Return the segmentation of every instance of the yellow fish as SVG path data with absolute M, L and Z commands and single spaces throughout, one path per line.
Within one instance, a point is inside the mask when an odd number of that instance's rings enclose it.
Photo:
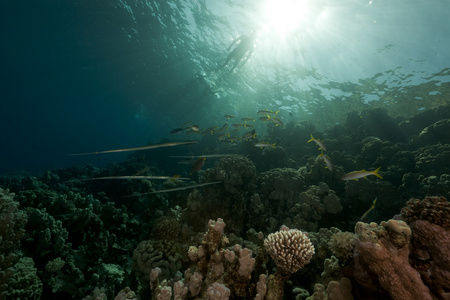
M 362 221 L 364 221 L 372 210 L 374 210 L 376 203 L 377 199 L 376 197 L 372 204 L 370 208 L 364 213 L 360 219 Z
M 382 179 L 384 178 L 378 173 L 381 168 L 382 167 L 380 167 L 373 171 L 368 171 L 364 170 L 364 169 L 359 171 L 355 171 L 345 174 L 342 178 L 342 180 L 358 180 L 358 179 L 366 177 L 370 175 L 374 175 Z
M 328 169 L 331 171 L 333 170 L 333 166 L 331 161 L 329 157 L 323 154 L 323 150 L 322 150 L 320 155 L 319 153 L 319 157 L 322 157 L 326 164 Z
M 320 148 L 318 149 L 326 151 L 327 150 L 323 142 L 319 139 L 315 139 L 312 134 L 310 134 L 311 138 L 307 143 L 312 142 L 310 141 L 314 141 Z

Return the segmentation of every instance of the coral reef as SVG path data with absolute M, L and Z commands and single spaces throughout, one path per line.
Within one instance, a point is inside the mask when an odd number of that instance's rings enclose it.
M 353 251 L 355 244 L 355 237 L 353 233 L 349 232 L 338 232 L 333 235 L 328 243 L 330 249 L 333 255 L 340 259 L 342 262 L 349 258 L 352 257 Z
M 155 268 L 159 268 L 161 273 L 160 278 L 164 279 L 168 279 L 175 277 L 176 273 L 180 270 L 187 258 L 181 253 L 184 253 L 186 249 L 180 247 L 178 243 L 170 242 L 166 242 L 159 240 L 144 240 L 146 241 L 141 241 L 133 252 L 133 268 L 136 278 L 138 278 L 141 283 L 148 283 L 151 270 Z
M 42 295 L 43 291 L 43 285 L 40 279 L 37 275 L 37 270 L 34 266 L 34 262 L 32 258 L 28 257 L 21 257 L 14 267 L 15 271 L 13 275 L 10 279 L 8 283 L 8 297 L 5 299 L 40 299 Z
M 293 206 L 289 209 L 287 218 L 283 222 L 288 226 L 304 229 L 310 231 L 314 231 L 318 230 L 319 224 L 325 214 L 336 214 L 341 211 L 342 207 L 339 198 L 334 191 L 330 189 L 326 183 L 319 183 L 318 187 L 314 185 L 308 187 L 309 189 L 301 193 L 297 201 L 295 201 Z
M 450 166 L 448 162 L 450 161 L 450 144 L 434 144 L 432 145 L 428 145 L 418 149 L 415 153 L 415 167 L 418 172 L 422 175 L 427 176 L 432 176 L 430 175 L 438 176 L 441 174 L 450 174 Z
M 369 290 L 374 290 L 379 285 L 383 290 L 387 292 L 392 299 L 432 299 L 429 289 L 422 281 L 418 272 L 409 263 L 409 245 L 411 237 L 411 229 L 405 222 L 401 221 L 390 220 L 380 226 L 374 223 L 368 224 L 360 222 L 357 223 L 355 230 L 357 236 L 354 256 L 355 266 L 355 277 L 358 283 Z
M 314 253 L 314 247 L 311 243 L 308 236 L 300 230 L 287 228 L 285 225 L 279 231 L 271 234 L 265 239 L 264 244 L 267 250 L 277 265 L 277 266 L 283 273 L 290 274 L 294 273 L 308 264 Z
M 401 213 L 403 218 L 409 223 L 419 220 L 424 220 L 429 222 L 440 226 L 448 230 L 450 229 L 450 202 L 446 198 L 442 197 L 427 197 L 423 200 L 415 199 L 411 199 L 407 202 L 405 207 L 401 209 Z
M 172 289 L 175 295 L 175 299 L 182 299 L 196 297 L 204 299 L 227 299 L 231 294 L 235 297 L 246 297 L 253 292 L 251 286 L 258 285 L 258 293 L 264 293 L 263 278 L 257 284 L 256 279 L 252 274 L 255 268 L 256 259 L 252 255 L 252 251 L 237 244 L 230 248 L 225 248 L 229 242 L 228 238 L 224 234 L 225 223 L 220 218 L 215 221 L 210 220 L 208 224 L 208 230 L 204 235 L 201 245 L 197 246 L 191 246 L 187 253 L 191 261 L 195 265 L 193 274 L 191 269 L 186 269 L 183 280 L 160 280 L 161 269 L 155 268 L 150 271 L 150 282 L 154 299 L 166 299 L 164 295 L 172 295 Z
M 442 119 L 429 126 L 425 127 L 419 135 L 420 142 L 423 144 L 433 144 L 439 142 L 443 144 L 450 144 L 450 119 Z
M 27 215 L 19 210 L 19 203 L 13 200 L 14 194 L 0 188 L 0 298 L 4 298 L 7 296 L 12 296 L 15 292 L 8 283 L 15 275 L 15 265 L 19 258 L 19 255 L 17 251 L 20 239 L 24 236 L 25 232 L 24 227 L 27 221 Z M 21 294 L 14 294 L 15 297 Z
M 288 279 L 290 275 L 301 269 L 307 264 L 309 263 L 314 253 L 314 247 L 311 243 L 308 235 L 297 229 L 290 229 L 283 225 L 278 232 L 270 234 L 264 241 L 264 245 L 277 266 L 275 274 L 269 276 L 267 298 L 268 300 L 277 299 L 282 299 L 284 293 L 283 289 L 284 285 L 284 281 Z
M 314 288 L 314 292 L 311 296 L 306 298 L 306 300 L 354 300 L 351 291 L 352 287 L 351 282 L 348 278 L 343 277 L 338 281 L 332 281 L 328 284 L 326 290 L 323 284 L 316 284 Z
M 448 254 L 450 253 L 450 230 L 424 220 L 417 220 L 410 223 L 410 226 L 413 232 L 412 248 L 412 252 L 411 256 L 415 258 L 413 262 L 413 266 L 419 273 L 425 284 L 429 287 L 433 298 L 446 299 L 450 298 L 450 259 Z
M 171 169 L 158 169 L 137 153 L 125 162 L 102 168 L 78 165 L 71 168 L 49 171 L 37 177 L 21 174 L 0 178 L 0 298 L 43 299 L 58 298 L 111 299 L 216 299 L 312 299 L 449 299 L 450 262 L 449 255 L 450 206 L 446 198 L 450 196 L 450 173 L 446 107 L 407 120 L 390 118 L 382 108 L 349 114 L 346 122 L 321 133 L 307 122 L 290 123 L 282 128 L 270 125 L 267 133 L 277 148 L 259 149 L 250 140 L 239 144 L 212 166 L 210 158 L 202 169 L 191 177 L 197 183 L 221 180 L 221 184 L 170 193 L 147 194 L 160 188 L 183 185 L 180 180 L 88 180 L 100 176 L 173 174 L 180 167 L 172 160 L 158 163 Z M 384 179 L 371 177 L 357 181 L 342 181 L 345 172 L 364 169 L 371 170 L 380 167 Z M 326 154 L 333 162 L 333 170 L 328 170 L 315 145 L 307 143 L 311 134 L 321 138 L 327 146 Z M 394 127 L 391 133 L 372 126 L 381 122 Z M 370 207 L 370 212 L 369 223 L 358 222 Z M 277 231 L 283 225 L 294 229 Z M 161 150 L 159 158 L 168 154 Z M 187 176 L 188 168 L 180 175 Z
M 218 162 L 216 163 L 214 169 L 208 169 L 203 175 L 205 181 L 222 181 L 225 191 L 231 194 L 236 194 L 251 189 L 251 185 L 255 183 L 257 178 L 257 174 L 256 169 L 252 161 L 245 157 L 237 155 L 223 158 Z

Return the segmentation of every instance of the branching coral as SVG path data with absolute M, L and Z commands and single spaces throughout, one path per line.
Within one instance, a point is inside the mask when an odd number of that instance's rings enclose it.
M 353 300 L 353 295 L 352 297 L 351 291 L 352 287 L 350 279 L 343 277 L 339 281 L 331 281 L 328 285 L 325 291 L 324 285 L 320 284 L 316 284 L 314 288 L 314 294 L 311 296 L 306 298 L 306 300 Z
M 277 266 L 277 269 L 274 275 L 270 275 L 268 285 L 267 300 L 278 299 L 282 299 L 284 281 L 292 274 L 304 267 L 304 265 L 308 264 L 314 254 L 314 247 L 311 243 L 308 235 L 297 229 L 290 229 L 283 225 L 278 232 L 271 234 L 265 239 L 264 244 L 266 249 L 274 260 Z
M 311 243 L 308 236 L 300 230 L 287 228 L 286 226 L 283 226 L 278 232 L 271 234 L 265 239 L 264 244 L 267 250 L 276 263 L 278 268 L 282 269 L 284 273 L 292 274 L 302 268 L 309 262 L 314 253 L 314 247 Z

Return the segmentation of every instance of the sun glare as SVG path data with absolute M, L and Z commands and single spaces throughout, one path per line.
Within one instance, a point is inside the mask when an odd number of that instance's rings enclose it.
M 285 36 L 287 35 L 299 27 L 305 19 L 308 12 L 307 0 L 267 0 L 265 5 L 264 12 L 264 30 L 268 31 L 272 31 L 276 32 L 279 36 Z

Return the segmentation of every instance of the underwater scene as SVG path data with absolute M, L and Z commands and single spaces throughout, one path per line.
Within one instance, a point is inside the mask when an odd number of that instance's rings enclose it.
M 193 299 L 309 300 L 450 299 L 450 50 L 450 24 L 447 0 L 390 1 L 386 0 L 135 0 L 69 1 L 31 0 L 23 2 L 3 2 L 0 7 L 2 33 L 0 125 L 3 140 L 0 150 L 0 299 L 182 300 Z

